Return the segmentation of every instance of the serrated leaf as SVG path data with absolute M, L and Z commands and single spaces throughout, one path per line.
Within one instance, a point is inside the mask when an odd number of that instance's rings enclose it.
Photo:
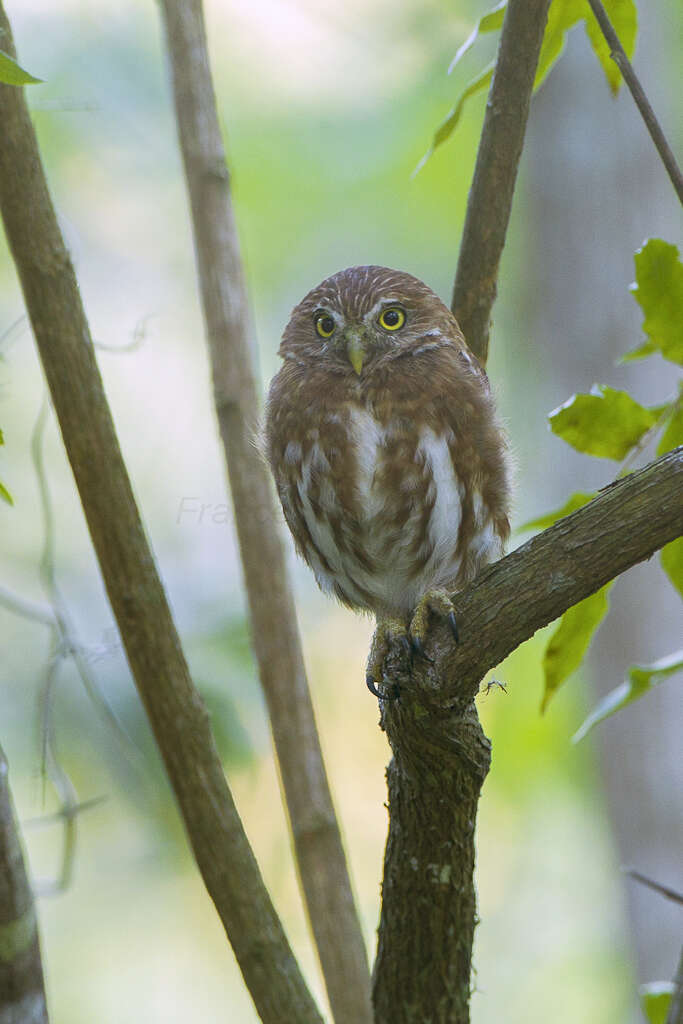
M 629 59 L 633 57 L 637 31 L 637 12 L 634 0 L 605 0 L 604 7 L 619 39 Z M 611 91 L 616 95 L 623 80 L 621 73 L 616 63 L 610 56 L 610 49 L 591 10 L 589 10 L 586 19 L 586 32 L 595 53 L 603 68 Z
M 38 83 L 42 80 L 33 76 L 22 68 L 14 59 L 4 52 L 0 50 L 0 82 L 6 84 L 16 86 Z
M 544 693 L 541 706 L 541 713 L 545 711 L 550 700 L 562 684 L 581 664 L 595 632 L 606 615 L 608 608 L 608 592 L 613 582 L 612 580 L 599 591 L 570 608 L 560 619 L 560 624 L 552 636 L 544 654 L 543 665 L 545 680 Z
M 671 542 L 661 549 L 660 556 L 660 560 L 662 567 L 683 599 L 683 536 Z
M 634 666 L 630 668 L 628 679 L 605 696 L 588 716 L 572 738 L 572 742 L 577 743 L 596 725 L 623 708 L 637 700 L 670 675 L 683 670 L 683 648 L 647 666 Z
M 475 42 L 479 35 L 499 29 L 502 25 L 507 5 L 507 0 L 502 0 L 493 9 L 482 16 L 473 30 L 464 43 L 460 46 L 450 64 L 446 73 L 450 75 L 463 56 L 469 51 Z
M 13 505 L 14 503 L 11 495 L 4 485 L 0 481 L 0 498 L 8 504 Z
M 656 455 L 662 455 L 683 444 L 683 394 L 681 394 L 676 402 L 672 403 L 673 408 L 673 412 L 660 439 L 659 443 L 656 450 Z
M 635 254 L 636 281 L 630 289 L 645 314 L 642 327 L 650 342 L 667 360 L 683 365 L 683 264 L 680 260 L 677 247 L 660 239 L 650 239 Z
M 649 1024 L 665 1024 L 670 1003 L 675 990 L 674 983 L 667 981 L 650 983 L 640 986 L 639 991 L 642 1008 Z
M 540 517 L 526 522 L 517 528 L 517 532 L 532 530 L 542 530 L 547 528 L 554 524 L 557 520 L 569 515 L 585 505 L 595 497 L 596 492 L 575 492 L 562 507 L 546 514 Z
M 656 423 L 658 415 L 657 410 L 644 408 L 626 392 L 595 384 L 589 394 L 578 393 L 549 414 L 550 426 L 554 433 L 578 450 L 594 456 L 622 460 L 648 430 Z
M 455 106 L 436 131 L 431 146 L 419 162 L 413 173 L 413 177 L 418 173 L 433 153 L 435 149 L 449 138 L 461 117 L 467 99 L 486 88 L 492 77 L 495 62 L 491 62 L 486 68 L 468 84 L 461 94 Z

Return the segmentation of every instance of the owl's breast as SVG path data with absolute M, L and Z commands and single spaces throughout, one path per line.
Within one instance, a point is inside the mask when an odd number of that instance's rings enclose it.
M 401 416 L 379 419 L 367 403 L 348 401 L 324 410 L 316 419 L 298 418 L 299 432 L 287 440 L 275 475 L 286 518 L 302 553 L 311 566 L 321 587 L 351 606 L 381 612 L 408 613 L 427 589 L 453 582 L 469 561 L 470 542 L 476 533 L 481 550 L 494 540 L 481 501 L 476 505 L 457 469 L 457 439 L 450 428 L 439 431 Z

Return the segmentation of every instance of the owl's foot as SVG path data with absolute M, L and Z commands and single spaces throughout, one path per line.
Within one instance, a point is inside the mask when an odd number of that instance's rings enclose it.
M 448 623 L 455 642 L 459 643 L 459 632 L 454 607 L 450 595 L 444 590 L 434 589 L 424 594 L 417 605 L 410 623 L 409 632 L 411 644 L 416 653 L 429 660 L 425 652 L 424 643 L 428 634 L 430 615 L 435 614 L 445 619 Z
M 411 646 L 405 623 L 397 619 L 380 619 L 377 623 L 366 668 L 366 684 L 371 693 L 381 700 L 397 700 L 400 694 L 398 686 L 394 684 L 390 690 L 383 689 L 384 665 L 385 660 L 393 644 L 398 643 L 409 656 L 411 652 Z

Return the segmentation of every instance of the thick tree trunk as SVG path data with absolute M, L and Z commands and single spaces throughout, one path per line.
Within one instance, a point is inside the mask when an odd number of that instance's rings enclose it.
M 386 707 L 382 718 L 395 754 L 387 770 L 390 824 L 385 857 L 382 913 L 374 983 L 375 1024 L 466 1024 L 469 1020 L 471 950 L 476 920 L 476 903 L 473 876 L 475 857 L 475 824 L 480 791 L 490 765 L 490 745 L 481 728 L 473 703 L 463 715 L 452 713 L 436 717 L 423 706 L 416 695 Z

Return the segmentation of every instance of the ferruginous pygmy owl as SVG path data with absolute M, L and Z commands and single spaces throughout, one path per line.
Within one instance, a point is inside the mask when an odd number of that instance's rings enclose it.
M 482 566 L 500 556 L 509 533 L 509 487 L 505 437 L 497 420 L 486 374 L 468 348 L 453 314 L 426 285 L 409 274 L 377 266 L 360 266 L 340 271 L 311 290 L 293 311 L 279 349 L 284 361 L 269 390 L 266 419 L 266 448 L 285 518 L 300 553 L 313 571 L 320 587 L 354 609 L 375 612 L 378 626 L 367 673 L 367 686 L 379 697 L 384 655 L 395 637 L 421 654 L 431 612 L 447 617 L 457 641 L 457 625 L 450 596 L 474 577 Z

